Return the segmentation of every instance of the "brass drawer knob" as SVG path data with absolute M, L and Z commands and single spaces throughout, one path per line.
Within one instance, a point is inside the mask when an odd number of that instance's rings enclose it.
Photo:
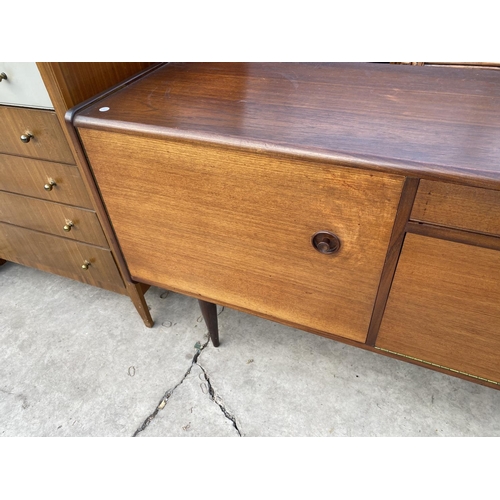
M 1 73 L 0 74 L 0 82 L 5 79 L 5 80 L 7 79 L 7 75 L 3 72 Z
M 30 141 L 34 136 L 30 132 L 26 132 L 26 133 L 20 136 L 21 141 L 24 143 L 29 143 Z
M 51 179 L 49 182 L 44 185 L 44 189 L 47 191 L 51 191 L 53 188 L 53 187 L 57 185 L 55 181 Z
M 68 220 L 62 229 L 66 232 L 70 232 L 74 224 L 73 222 Z
M 319 231 L 313 235 L 311 241 L 314 248 L 319 252 L 323 254 L 332 254 L 337 252 L 340 248 L 341 244 L 340 240 L 334 233 L 327 231 Z
M 83 265 L 81 266 L 83 270 L 88 270 L 91 265 L 91 263 L 87 260 L 85 260 Z

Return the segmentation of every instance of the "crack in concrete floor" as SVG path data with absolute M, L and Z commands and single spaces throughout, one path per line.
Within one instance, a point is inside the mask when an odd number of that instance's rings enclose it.
M 226 409 L 221 397 L 216 392 L 212 385 L 210 379 L 206 370 L 198 361 L 200 355 L 210 342 L 210 337 L 206 342 L 198 347 L 198 344 L 196 345 L 197 351 L 193 357 L 191 364 L 180 381 L 172 388 L 168 389 L 152 413 L 147 417 L 139 428 L 135 432 L 132 437 L 137 437 L 141 432 L 145 430 L 156 417 L 160 411 L 164 409 L 175 391 L 185 380 L 189 375 L 196 364 L 201 369 L 205 381 L 207 385 L 207 391 L 210 398 L 219 407 L 225 418 L 231 421 L 233 426 L 237 432 L 239 437 L 243 437 L 237 424 L 235 416 L 233 415 Z

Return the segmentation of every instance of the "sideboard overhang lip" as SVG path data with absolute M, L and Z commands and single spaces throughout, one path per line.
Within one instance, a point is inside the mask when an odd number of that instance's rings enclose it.
M 140 83 L 142 76 L 168 70 L 170 63 L 158 65 L 120 84 L 106 92 L 68 111 L 65 120 L 76 128 L 89 128 L 161 139 L 211 144 L 219 147 L 232 148 L 268 155 L 289 157 L 393 174 L 463 184 L 496 190 L 500 190 L 500 161 L 488 161 L 479 154 L 475 162 L 473 155 L 464 162 L 454 163 L 447 162 L 437 154 L 429 153 L 421 162 L 417 153 L 410 151 L 408 155 L 390 156 L 383 153 L 390 152 L 390 134 L 396 130 L 389 117 L 384 123 L 389 127 L 386 137 L 383 127 L 380 131 L 381 155 L 374 154 L 352 148 L 348 150 L 337 141 L 334 134 L 330 136 L 325 135 L 325 128 L 319 133 L 324 135 L 319 142 L 329 147 L 318 147 L 306 139 L 299 144 L 293 144 L 284 137 L 280 140 L 273 138 L 267 141 L 257 137 L 243 134 L 219 133 L 216 126 L 213 132 L 201 129 L 181 123 L 176 127 L 150 123 L 146 120 L 140 121 L 115 119 L 105 112 L 99 113 L 98 108 L 109 105 L 114 106 L 115 100 L 114 95 L 117 91 Z M 423 67 L 406 67 L 365 63 L 367 72 L 375 65 L 380 74 L 387 72 L 387 77 L 396 77 L 402 70 L 406 74 L 408 70 L 423 71 Z M 425 71 L 458 72 L 468 75 L 471 70 L 451 68 L 425 68 Z M 472 132 L 476 125 L 473 110 L 463 114 L 471 119 L 467 125 Z M 486 96 L 471 95 L 469 105 L 483 101 Z M 440 133 L 440 124 L 432 120 L 428 126 L 436 127 L 436 135 Z M 485 154 L 493 156 L 496 146 L 494 142 Z M 491 109 L 484 107 L 481 113 L 494 113 L 494 105 Z M 498 128 L 500 138 L 500 126 L 488 122 L 488 127 Z M 410 133 L 411 127 L 401 134 L 405 136 Z M 353 67 L 359 67 L 361 63 L 353 63 Z M 358 125 L 363 126 L 362 116 Z M 462 123 L 457 121 L 456 126 L 461 127 Z M 346 68 L 345 63 L 338 68 Z M 380 69 L 379 65 L 388 67 Z M 477 75 L 473 78 L 483 78 Z
M 131 130 L 128 123 L 114 121 L 96 120 L 76 114 L 72 119 L 72 124 L 77 128 L 86 128 L 165 140 L 167 139 L 215 146 L 232 149 L 245 150 L 249 153 L 266 154 L 270 156 L 304 160 L 314 162 L 328 163 L 333 165 L 374 171 L 374 172 L 455 183 L 500 191 L 500 171 L 482 171 L 463 169 L 446 165 L 413 162 L 406 160 L 364 155 L 355 155 L 338 151 L 311 149 L 258 141 L 246 140 L 203 132 L 185 131 L 139 124 Z

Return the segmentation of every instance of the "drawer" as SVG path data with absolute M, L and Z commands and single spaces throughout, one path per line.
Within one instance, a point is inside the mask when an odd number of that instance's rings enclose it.
M 360 341 L 365 341 L 402 186 L 402 177 L 369 173 L 364 171 L 221 148 L 216 146 L 200 145 L 81 129 L 82 138 L 111 220 L 133 278 L 238 308 L 291 324 Z M 312 246 L 312 236 L 323 229 L 340 237 L 341 247 L 336 253 L 322 254 Z
M 500 191 L 479 188 L 426 180 L 421 180 L 411 216 L 412 220 L 431 223 L 447 227 L 496 235 L 500 235 Z
M 4 153 L 65 163 L 74 164 L 73 156 L 55 113 L 51 111 L 4 106 L 0 106 L 0 153 Z M 27 136 L 28 133 L 32 135 L 28 142 L 23 142 L 20 136 Z
M 3 259 L 43 270 L 84 282 L 96 286 L 124 293 L 125 286 L 118 270 L 111 252 L 108 250 L 63 238 L 42 233 L 0 222 L 0 255 Z M 86 261 L 91 263 L 85 271 L 82 267 Z
M 4 73 L 6 77 L 0 81 L 0 104 L 6 104 L 10 105 L 53 109 L 53 106 L 38 69 L 35 62 L 0 62 L 0 73 Z
M 0 191 L 0 221 L 84 242 L 108 248 L 107 242 L 99 221 L 94 211 L 28 197 Z
M 76 166 L 9 155 L 0 155 L 0 190 L 8 191 L 33 197 L 92 209 L 93 207 L 86 188 Z M 51 185 L 51 181 L 56 183 Z
M 379 347 L 424 361 L 500 383 L 500 271 L 500 251 L 493 250 L 411 234 L 407 234 L 376 343 Z

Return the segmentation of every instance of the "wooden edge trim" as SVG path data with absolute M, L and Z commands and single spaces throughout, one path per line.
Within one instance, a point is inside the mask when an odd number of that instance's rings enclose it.
M 71 140 L 77 157 L 77 162 L 80 166 L 81 172 L 87 184 L 97 215 L 107 237 L 109 245 L 115 255 L 120 270 L 125 281 L 132 282 L 129 271 L 124 259 L 115 234 L 108 217 L 104 204 L 92 173 L 88 165 L 86 156 L 80 143 L 80 140 L 75 130 L 72 130 L 68 125 L 68 131 L 71 136 Z
M 457 168 L 452 165 L 423 164 L 408 160 L 401 160 L 379 156 L 359 154 L 351 154 L 338 151 L 297 147 L 279 143 L 266 143 L 260 140 L 245 139 L 211 133 L 160 127 L 146 124 L 121 122 L 78 115 L 74 119 L 75 126 L 79 128 L 87 128 L 129 135 L 190 142 L 246 151 L 256 153 L 264 152 L 275 156 L 289 157 L 300 160 L 319 162 L 332 164 L 389 174 L 430 179 L 462 184 L 496 190 L 500 190 L 500 179 L 497 173 L 489 171 L 463 169 Z
M 434 238 L 486 248 L 496 250 L 500 250 L 500 237 L 451 228 L 443 227 L 425 223 L 413 222 L 411 221 L 406 224 L 406 232 Z
M 99 219 L 103 227 L 123 278 L 126 283 L 135 283 L 132 279 L 107 212 L 88 160 L 82 145 L 78 132 L 73 124 L 74 115 L 97 100 L 116 91 L 121 88 L 128 85 L 141 78 L 145 75 L 157 69 L 163 64 L 158 64 L 152 66 L 109 89 L 75 106 L 66 112 L 64 117 L 65 129 L 69 137 L 69 141 L 73 149 L 81 173 L 87 185 Z
M 63 121 L 65 110 L 67 109 L 66 102 L 66 98 L 63 90 L 58 83 L 62 77 L 56 74 L 56 69 L 52 63 L 38 62 L 36 64 L 40 73 L 45 86 L 54 107 L 55 112 L 64 131 Z
M 450 372 L 453 374 L 461 375 L 468 379 L 472 379 L 484 382 L 489 385 L 495 386 L 499 386 L 500 389 L 500 382 L 488 379 L 458 370 L 441 365 L 428 361 L 413 357 L 393 351 L 379 347 L 375 347 L 375 350 L 378 352 L 394 355 L 399 359 L 403 357 L 403 359 L 415 362 L 419 365 L 424 366 L 429 366 L 435 368 L 440 369 L 441 372 L 446 373 Z
M 418 188 L 419 182 L 419 178 L 407 177 L 404 183 L 388 248 L 381 276 L 366 340 L 366 344 L 374 347 L 383 316 L 402 247 L 404 241 L 405 229 L 409 220 Z
M 424 164 L 412 161 L 365 154 L 350 154 L 345 152 L 292 146 L 276 142 L 272 143 L 266 143 L 261 140 L 248 139 L 191 130 L 183 130 L 139 123 L 131 123 L 79 115 L 80 109 L 72 108 L 77 110 L 71 116 L 66 115 L 66 120 L 72 119 L 76 128 L 87 128 L 107 132 L 138 136 L 164 140 L 172 140 L 246 151 L 250 153 L 265 153 L 276 157 L 291 158 L 303 161 L 319 162 L 372 171 L 380 173 L 412 177 L 459 184 L 500 191 L 500 178 L 498 174 L 491 171 L 456 168 L 452 165 Z

